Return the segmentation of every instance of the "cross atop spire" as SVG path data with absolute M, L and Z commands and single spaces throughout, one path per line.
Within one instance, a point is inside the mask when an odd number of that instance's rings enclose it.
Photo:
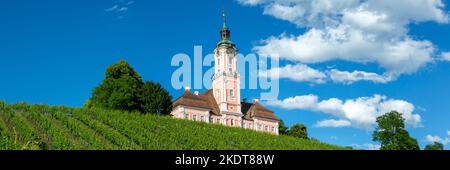
M 221 30 L 220 29 L 221 39 L 218 44 L 219 45 L 234 46 L 233 42 L 230 39 L 230 31 L 227 26 L 227 20 L 225 11 L 222 7 L 222 12 L 223 26 Z
M 224 9 L 222 9 L 222 13 L 223 23 L 223 29 L 227 29 L 227 27 L 226 22 L 227 22 L 226 18 L 226 14 Z

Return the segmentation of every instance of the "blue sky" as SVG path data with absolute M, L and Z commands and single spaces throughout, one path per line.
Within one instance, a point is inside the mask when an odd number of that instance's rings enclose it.
M 323 5 L 300 1 L 243 0 L 237 1 L 145 1 L 139 0 L 59 1 L 53 0 L 33 1 L 17 0 L 2 3 L 0 9 L 0 70 L 2 74 L 0 82 L 0 99 L 10 103 L 22 101 L 55 105 L 81 106 L 90 95 L 93 88 L 101 82 L 105 68 L 121 59 L 126 59 L 145 79 L 159 82 L 170 91 L 173 97 L 177 97 L 183 92 L 172 88 L 170 78 L 176 67 L 170 67 L 172 56 L 178 53 L 185 53 L 193 57 L 194 45 L 202 45 L 204 53 L 213 50 L 219 38 L 218 32 L 222 25 L 221 8 L 226 9 L 233 40 L 242 54 L 267 52 L 280 54 L 280 69 L 292 65 L 286 73 L 298 72 L 301 76 L 283 73 L 280 77 L 280 93 L 278 101 L 266 104 L 289 125 L 302 122 L 309 127 L 309 135 L 324 142 L 360 148 L 376 147 L 377 143 L 371 142 L 371 126 L 370 115 L 387 108 L 403 109 L 412 116 L 408 130 L 419 142 L 422 148 L 432 140 L 450 144 L 449 135 L 450 107 L 448 100 L 450 93 L 450 63 L 445 57 L 450 48 L 447 42 L 450 38 L 450 25 L 447 18 L 449 11 L 447 0 L 441 2 L 426 0 L 412 1 L 413 6 L 405 8 L 401 3 L 379 4 L 355 0 L 338 1 L 342 4 Z M 365 107 L 377 109 L 373 112 L 350 113 L 344 108 Z M 242 97 L 259 97 L 259 90 L 242 90 Z M 333 31 L 342 31 L 337 40 L 318 35 L 334 35 Z M 361 34 L 369 43 L 355 40 Z M 397 7 L 395 11 L 389 11 L 384 6 Z M 337 107 L 324 107 L 327 102 Z M 324 124 L 318 125 L 325 120 L 335 120 Z M 422 2 L 427 5 L 413 5 Z

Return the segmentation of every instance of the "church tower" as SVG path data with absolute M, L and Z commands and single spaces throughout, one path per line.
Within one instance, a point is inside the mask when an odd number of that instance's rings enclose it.
M 226 20 L 226 16 L 225 12 L 222 12 L 223 22 L 223 26 L 220 32 L 221 39 L 218 43 L 214 51 L 215 55 L 215 73 L 212 80 L 212 84 L 214 92 L 214 97 L 219 107 L 221 113 L 226 115 L 225 119 L 227 120 L 226 124 L 233 126 L 241 126 L 241 119 L 242 115 L 241 111 L 240 94 L 240 76 L 237 70 L 237 56 L 238 50 L 233 43 L 230 38 L 230 31 L 227 26 Z M 232 121 L 234 122 L 229 122 L 228 120 Z

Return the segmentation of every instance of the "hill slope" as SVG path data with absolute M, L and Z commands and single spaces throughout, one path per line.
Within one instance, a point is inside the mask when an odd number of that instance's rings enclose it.
M 65 150 L 82 149 L 92 150 L 117 149 L 121 150 L 128 149 L 177 150 L 181 149 L 210 150 L 232 150 L 236 149 L 251 150 L 282 150 L 315 149 L 346 149 L 344 148 L 315 141 L 306 140 L 285 136 L 277 136 L 243 129 L 183 120 L 179 120 L 169 117 L 153 115 L 142 115 L 138 113 L 133 113 L 95 109 L 85 109 L 54 106 L 18 104 L 8 105 L 0 103 L 0 150 L 9 149 L 40 149 Z

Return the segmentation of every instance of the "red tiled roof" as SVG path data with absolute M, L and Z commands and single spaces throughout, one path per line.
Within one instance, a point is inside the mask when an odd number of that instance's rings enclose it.
M 177 98 L 173 104 L 173 107 L 176 107 L 180 105 L 186 106 L 197 107 L 208 109 L 212 109 L 212 108 L 209 103 L 208 100 L 204 99 L 206 98 L 192 93 L 188 90 L 186 90 L 178 99 Z
M 218 105 L 214 97 L 213 93 L 213 89 L 210 89 L 203 93 L 199 95 L 204 98 L 208 101 L 209 105 L 212 109 L 211 111 L 213 114 L 220 115 L 220 110 Z
M 242 113 L 246 114 L 245 115 L 244 118 L 247 119 L 252 120 L 254 116 L 255 117 L 258 117 L 275 120 L 279 120 L 277 116 L 274 113 L 274 112 L 261 105 L 259 102 L 251 103 L 243 102 L 241 103 L 241 107 Z
M 212 88 L 199 95 L 194 94 L 187 90 L 173 103 L 173 107 L 176 107 L 180 105 L 187 106 L 209 109 L 212 114 L 221 115 L 219 107 L 214 97 Z M 275 120 L 279 120 L 277 116 L 270 110 L 261 105 L 259 102 L 253 103 L 241 102 L 241 112 L 245 115 L 244 119 L 252 120 L 254 116 L 257 117 Z

